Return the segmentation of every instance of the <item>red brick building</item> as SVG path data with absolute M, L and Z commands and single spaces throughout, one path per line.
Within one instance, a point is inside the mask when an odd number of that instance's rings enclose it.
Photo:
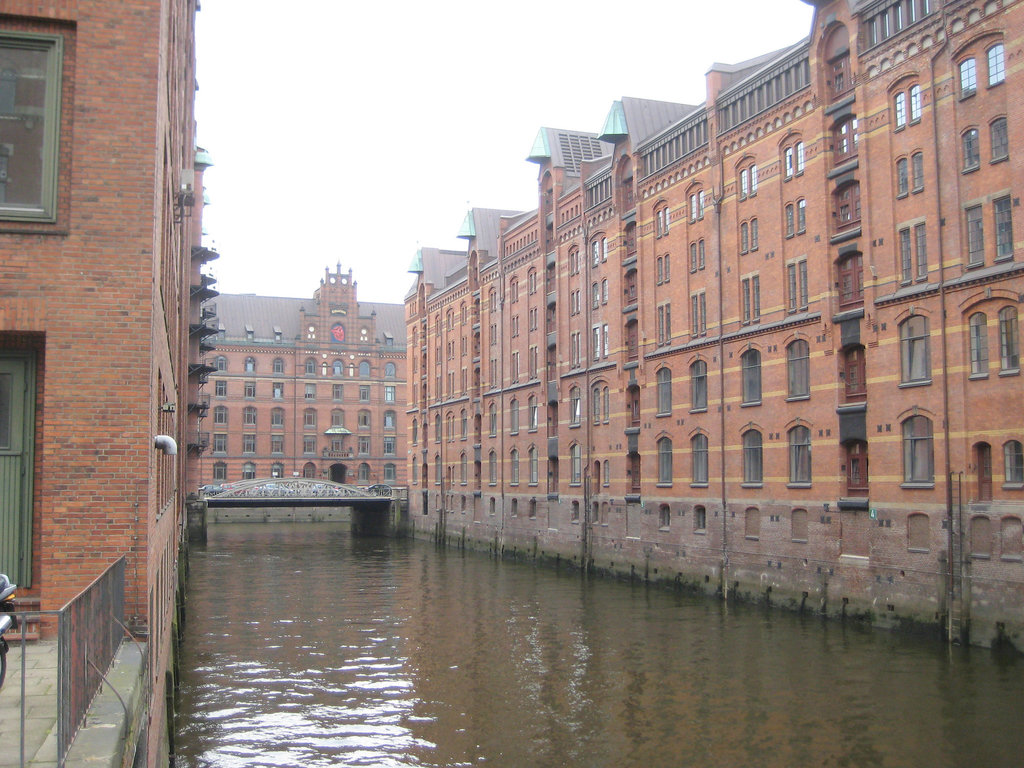
M 201 205 L 194 205 L 206 161 L 197 162 L 193 113 L 195 78 L 193 40 L 195 3 L 190 0 L 143 0 L 130 6 L 93 0 L 4 0 L 0 14 L 0 318 L 0 568 L 22 586 L 19 592 L 46 610 L 59 609 L 121 555 L 127 557 L 125 610 L 131 631 L 149 642 L 149 722 L 139 750 L 150 764 L 166 763 L 169 714 L 166 706 L 184 486 L 185 451 L 172 452 L 183 440 L 199 375 L 190 376 L 189 360 L 198 361 L 198 340 L 189 335 L 190 316 L 198 317 L 198 302 L 190 302 L 190 289 L 201 284 L 200 265 L 214 254 L 199 247 Z
M 405 328 L 401 304 L 360 302 L 352 270 L 342 273 L 340 263 L 334 273 L 328 269 L 311 299 L 222 294 L 204 304 L 205 323 L 215 334 L 209 340 L 217 349 L 206 357 L 210 376 L 205 390 L 209 409 L 196 442 L 205 448 L 201 460 L 200 483 L 214 485 L 242 479 L 298 476 L 329 479 L 339 483 L 405 485 Z
M 810 37 L 792 46 L 736 65 L 712 65 L 704 104 L 687 105 L 626 98 L 615 102 L 598 134 L 541 129 L 529 159 L 539 165 L 538 208 L 521 214 L 473 209 L 463 229 L 465 255 L 424 251 L 414 268 L 418 280 L 406 303 L 410 340 L 410 497 L 417 526 L 484 547 L 583 562 L 603 570 L 689 584 L 727 596 L 734 593 L 833 614 L 862 614 L 880 625 L 932 623 L 975 642 L 1023 641 L 1024 391 L 1020 377 L 1019 316 L 1024 295 L 1024 265 L 1012 221 L 1019 202 L 1021 101 L 1014 88 L 1024 27 L 1020 4 L 892 0 L 869 2 L 816 2 Z

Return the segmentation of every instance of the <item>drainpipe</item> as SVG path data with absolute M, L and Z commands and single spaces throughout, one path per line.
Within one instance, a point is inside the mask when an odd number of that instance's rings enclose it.
M 589 564 L 592 556 L 593 520 L 590 507 L 591 499 L 590 489 L 592 454 L 591 448 L 592 438 L 591 419 L 589 415 L 585 419 L 584 433 L 586 442 L 586 460 L 582 471 L 583 491 L 583 508 L 581 538 L 581 566 L 585 574 L 590 572 Z M 584 220 L 582 229 L 583 241 L 581 252 L 586 266 L 584 282 L 587 289 L 586 298 L 586 343 L 582 346 L 585 351 L 586 373 L 585 380 L 586 392 L 581 394 L 581 403 L 585 395 L 589 404 L 591 395 L 591 370 L 594 350 L 589 349 L 593 340 L 593 298 L 591 284 L 593 273 L 591 250 L 592 245 L 589 241 L 590 228 Z M 590 403 L 592 411 L 594 405 Z M 614 173 L 614 162 L 612 172 Z
M 729 591 L 729 553 L 727 504 L 728 500 L 726 474 L 726 458 L 725 445 L 726 429 L 724 333 L 724 281 L 722 251 L 722 222 L 721 211 L 724 195 L 724 159 L 720 147 L 716 146 L 719 158 L 718 167 L 718 180 L 719 194 L 711 196 L 714 211 L 716 240 L 715 247 L 718 295 L 718 337 L 717 346 L 719 361 L 719 415 L 721 467 L 720 475 L 722 522 L 722 581 L 723 599 L 728 599 Z
M 961 535 L 959 526 L 955 526 L 951 477 L 951 464 L 950 455 L 951 447 L 950 406 L 947 327 L 947 290 L 944 261 L 944 253 L 942 191 L 942 164 L 939 157 L 939 132 L 936 63 L 940 56 L 944 55 L 948 47 L 948 28 L 946 22 L 946 11 L 944 6 L 941 10 L 941 24 L 944 34 L 943 42 L 930 60 L 930 76 L 933 110 L 933 130 L 934 160 L 937 195 L 937 214 L 939 227 L 938 250 L 940 308 L 943 428 L 944 448 L 944 477 L 947 523 L 947 598 L 949 603 L 947 617 L 947 638 L 952 641 L 952 622 L 953 604 L 957 585 L 954 578 L 954 536 Z M 954 126 L 956 124 L 957 100 L 953 97 Z

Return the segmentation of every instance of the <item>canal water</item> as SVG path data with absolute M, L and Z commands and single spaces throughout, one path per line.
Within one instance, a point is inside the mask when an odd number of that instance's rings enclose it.
M 346 527 L 326 524 L 212 526 L 208 544 L 192 550 L 175 744 L 178 766 L 716 766 L 910 766 L 979 768 L 1024 765 L 1024 659 L 980 649 L 949 648 L 937 641 L 691 596 L 523 564 L 499 562 L 480 554 L 438 550 L 425 542 L 352 538 Z

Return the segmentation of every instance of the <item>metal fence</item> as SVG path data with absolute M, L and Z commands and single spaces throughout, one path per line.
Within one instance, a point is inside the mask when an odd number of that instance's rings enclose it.
M 57 627 L 56 668 L 52 673 L 56 680 L 56 694 L 53 711 L 56 741 L 56 754 L 44 759 L 49 765 L 55 757 L 58 766 L 63 766 L 69 749 L 122 641 L 128 634 L 124 624 L 124 597 L 125 559 L 122 555 L 87 587 L 58 611 L 19 611 L 16 615 L 23 634 L 21 640 L 12 642 L 12 650 L 20 649 L 19 663 L 9 665 L 5 687 L 20 686 L 18 750 L 18 765 L 24 768 L 36 755 L 26 753 L 32 739 L 26 727 L 38 728 L 28 720 L 40 718 L 40 711 L 30 712 L 30 693 L 34 683 L 28 678 L 41 675 L 39 659 L 30 660 L 34 653 L 40 656 L 52 652 L 52 644 L 25 641 L 25 630 L 28 625 L 44 623 Z M 5 747 L 14 745 L 4 739 Z M 32 744 L 30 748 L 36 750 L 39 744 Z
M 110 566 L 86 588 L 61 609 L 62 617 L 59 628 L 58 727 L 58 761 L 62 763 L 66 753 L 127 631 L 124 624 L 124 585 L 126 561 L 123 555 Z

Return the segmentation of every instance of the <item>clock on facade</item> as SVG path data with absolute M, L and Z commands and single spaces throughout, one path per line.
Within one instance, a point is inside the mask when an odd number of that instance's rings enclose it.
M 344 326 L 340 323 L 336 323 L 331 328 L 331 334 L 334 340 L 338 342 L 344 342 L 345 338 L 345 331 Z

